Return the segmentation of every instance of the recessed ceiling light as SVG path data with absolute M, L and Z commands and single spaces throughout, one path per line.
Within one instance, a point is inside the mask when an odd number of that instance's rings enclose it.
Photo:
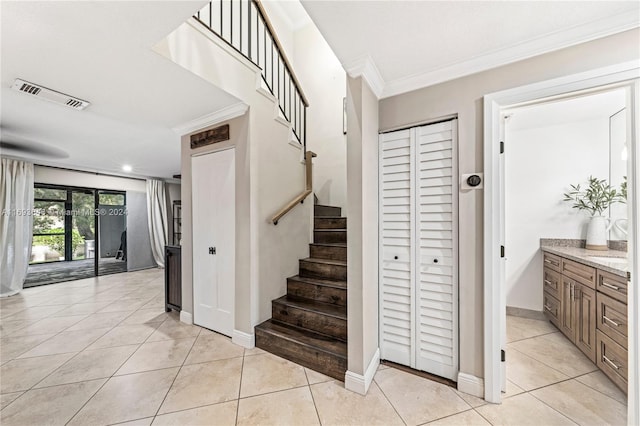
M 123 171 L 127 172 L 131 172 L 132 170 L 132 166 L 128 165 L 123 165 L 122 168 Z

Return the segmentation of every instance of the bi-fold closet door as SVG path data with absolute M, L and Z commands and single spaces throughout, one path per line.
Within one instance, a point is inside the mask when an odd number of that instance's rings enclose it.
M 379 221 L 380 245 L 379 278 L 380 344 L 381 358 L 457 381 L 458 367 L 457 188 L 456 150 L 457 146 L 457 119 L 449 121 L 381 134 L 379 138 Z

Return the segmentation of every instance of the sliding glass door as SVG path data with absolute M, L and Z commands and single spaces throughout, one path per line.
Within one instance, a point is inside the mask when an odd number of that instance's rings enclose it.
M 126 219 L 126 196 L 124 192 L 99 190 L 97 195 L 98 201 L 98 208 L 99 232 L 98 239 L 99 245 L 98 254 L 98 275 L 102 275 L 121 272 L 125 272 L 127 268 Z
M 117 191 L 35 184 L 34 190 L 33 237 L 31 261 L 25 283 L 27 287 L 127 271 L 126 250 L 126 197 L 124 192 Z

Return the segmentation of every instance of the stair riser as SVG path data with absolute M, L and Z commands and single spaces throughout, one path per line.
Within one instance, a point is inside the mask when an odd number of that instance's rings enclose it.
M 320 246 L 311 244 L 310 247 L 310 257 L 314 258 L 323 259 L 334 260 L 347 261 L 347 247 Z
M 347 324 L 346 320 L 341 319 L 329 316 L 316 312 L 301 309 L 291 306 L 273 302 L 272 305 L 272 319 L 301 328 L 313 331 L 345 341 L 347 336 Z
M 340 217 L 341 215 L 341 208 L 337 207 L 317 205 L 315 205 L 314 208 L 314 216 L 318 217 L 327 216 Z
M 346 281 L 347 277 L 347 267 L 342 265 L 330 265 L 313 262 L 309 262 L 305 260 L 299 260 L 299 275 L 302 277 L 317 278 L 322 279 L 342 281 Z
M 344 381 L 344 376 L 347 369 L 347 362 L 346 358 L 315 350 L 306 346 L 300 345 L 259 329 L 256 329 L 255 341 L 256 347 L 264 350 L 291 361 L 324 374 L 341 381 Z
M 300 281 L 288 280 L 287 285 L 287 294 L 293 296 L 341 306 L 346 306 L 347 300 L 347 293 L 346 289 L 325 286 L 302 282 Z
M 338 218 L 329 218 L 316 217 L 314 220 L 314 229 L 346 229 L 347 225 L 347 219 L 342 217 Z
M 347 243 L 347 231 L 314 231 L 314 243 Z

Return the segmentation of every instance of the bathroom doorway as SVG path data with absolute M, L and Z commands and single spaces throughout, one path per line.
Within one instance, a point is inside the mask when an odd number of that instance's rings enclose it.
M 505 335 L 506 315 L 505 266 L 505 252 L 508 258 L 509 249 L 505 246 L 504 223 L 505 200 L 504 195 L 504 171 L 500 153 L 503 140 L 501 121 L 504 109 L 531 104 L 543 99 L 559 98 L 622 86 L 626 91 L 630 133 L 628 140 L 628 174 L 630 198 L 637 199 L 639 180 L 637 166 L 637 141 L 638 123 L 634 121 L 638 110 L 638 98 L 640 94 L 639 71 L 638 63 L 629 63 L 566 77 L 487 95 L 484 100 L 485 128 L 485 213 L 484 217 L 485 227 L 484 267 L 485 273 L 485 399 L 491 402 L 500 402 L 503 379 L 501 357 L 501 350 L 506 349 Z M 629 298 L 629 346 L 634 349 L 629 351 L 629 391 L 628 422 L 637 422 L 640 416 L 637 405 L 638 385 L 638 357 L 637 350 L 638 294 Z M 632 219 L 628 225 L 629 251 L 637 250 L 638 235 Z M 637 276 L 632 272 L 638 270 L 638 256 L 629 255 L 629 267 L 631 274 L 631 285 L 637 286 Z M 629 218 L 635 218 L 638 214 L 637 203 L 629 202 Z M 567 161 L 573 161 L 570 156 Z

